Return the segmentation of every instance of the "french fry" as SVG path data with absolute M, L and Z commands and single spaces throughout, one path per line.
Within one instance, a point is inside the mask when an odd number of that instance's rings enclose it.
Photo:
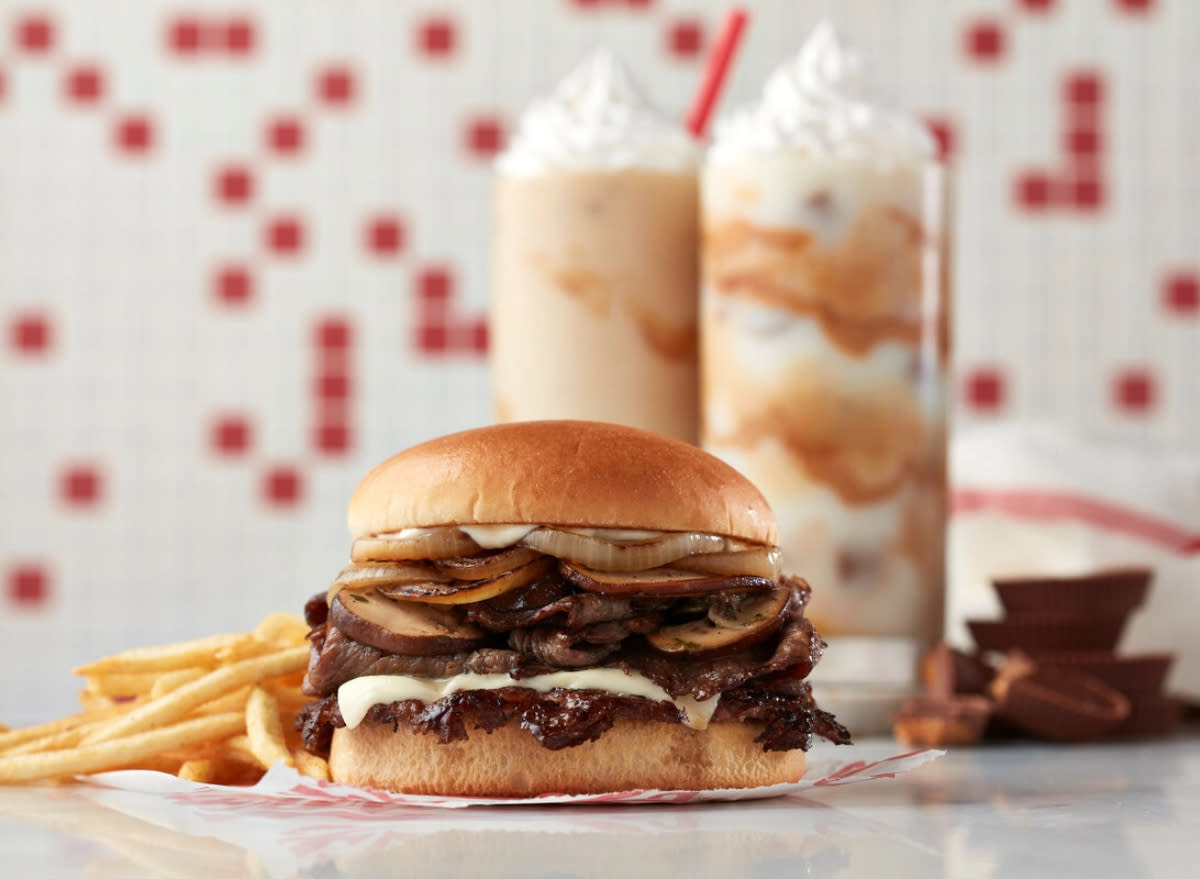
M 177 689 L 181 686 L 203 677 L 211 669 L 205 668 L 187 668 L 162 673 L 151 687 L 149 694 L 151 698 L 158 698 Z
M 291 645 L 300 645 L 304 643 L 310 627 L 299 617 L 293 614 L 283 613 L 273 613 L 262 620 L 254 631 L 254 637 L 262 641 Z
M 263 766 L 269 768 L 276 763 L 281 761 L 290 766 L 294 766 L 294 760 L 284 741 L 282 727 L 275 698 L 262 687 L 255 687 L 251 692 L 246 705 L 246 732 L 250 748 Z
M 202 715 L 220 714 L 235 711 L 245 711 L 246 702 L 250 695 L 251 687 L 247 685 L 225 694 L 201 706 L 195 710 L 195 714 Z
M 216 666 L 215 652 L 223 647 L 247 637 L 243 632 L 210 636 L 175 644 L 131 649 L 74 669 L 74 673 L 81 676 L 92 676 L 117 672 L 128 673 L 156 671 L 167 671 L 196 666 Z
M 92 694 L 109 698 L 148 694 L 161 675 L 155 672 L 146 672 L 124 673 L 112 673 L 87 676 L 86 691 Z
M 328 778 L 327 762 L 305 751 L 289 719 L 309 701 L 301 691 L 308 659 L 307 626 L 296 615 L 279 613 L 264 618 L 252 633 L 223 634 L 181 643 L 125 651 L 75 669 L 87 680 L 79 696 L 83 711 L 51 722 L 13 732 L 0 724 L 0 783 L 55 779 L 112 769 L 147 769 L 175 774 L 184 779 L 215 784 L 254 784 L 272 764 L 282 761 L 316 778 Z
M 303 775 L 326 781 L 330 780 L 328 764 L 326 760 L 300 747 L 291 750 L 296 769 Z
M 244 714 L 231 713 L 184 721 L 174 725 L 134 734 L 115 741 L 110 740 L 61 751 L 0 757 L 0 783 L 18 783 L 50 778 L 59 778 L 123 767 L 169 750 L 235 734 L 244 726 Z
M 5 733 L 10 731 L 10 728 L 6 725 L 0 722 L 0 733 Z
M 248 737 L 244 733 L 231 737 L 219 745 L 219 752 L 224 759 L 249 763 L 259 766 L 264 770 L 270 767 L 262 764 L 251 748 Z
M 243 660 L 278 652 L 278 646 L 255 638 L 248 635 L 245 639 L 226 646 L 217 651 L 215 655 L 220 664 L 232 664 Z
M 246 684 L 255 684 L 262 680 L 286 674 L 306 665 L 309 651 L 307 646 L 296 646 L 268 656 L 254 658 L 216 670 L 160 698 L 147 703 L 112 721 L 86 738 L 84 744 L 97 744 L 148 730 L 178 721 L 193 709 Z
M 216 765 L 212 759 L 195 759 L 183 762 L 177 773 L 178 777 L 183 780 L 204 783 L 212 783 L 216 775 Z
M 37 739 L 54 735 L 92 721 L 120 714 L 120 709 L 107 703 L 105 707 L 92 712 L 81 712 L 35 726 L 0 733 L 0 755 L 12 747 Z
M 3 752 L 3 756 L 10 756 L 71 748 L 77 746 L 85 736 L 97 729 L 104 721 L 98 720 L 93 722 L 83 723 L 75 727 L 47 736 L 42 737 L 13 746 Z

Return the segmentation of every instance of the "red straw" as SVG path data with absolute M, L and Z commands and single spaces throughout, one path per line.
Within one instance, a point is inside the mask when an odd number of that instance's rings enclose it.
M 748 18 L 746 10 L 741 7 L 734 7 L 728 14 L 721 33 L 710 54 L 700 87 L 686 121 L 686 127 L 695 138 L 700 139 L 704 137 L 711 114 L 724 83 L 729 66 L 738 45 Z

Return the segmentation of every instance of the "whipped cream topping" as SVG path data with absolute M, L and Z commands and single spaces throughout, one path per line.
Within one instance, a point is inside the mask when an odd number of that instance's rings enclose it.
M 497 159 L 496 168 L 503 173 L 518 176 L 533 176 L 557 170 L 604 170 L 634 167 L 664 170 L 688 170 L 697 164 L 700 151 L 680 126 L 667 120 L 646 99 L 625 68 L 613 54 L 599 50 L 561 82 L 551 97 L 535 101 L 522 117 L 510 147 Z
M 797 149 L 825 155 L 930 159 L 935 153 L 933 138 L 918 119 L 893 107 L 884 97 L 864 57 L 847 45 L 828 19 L 817 26 L 798 54 L 769 77 L 759 103 L 735 112 L 717 124 L 711 156 L 717 160 L 743 157 L 751 153 L 788 149 Z

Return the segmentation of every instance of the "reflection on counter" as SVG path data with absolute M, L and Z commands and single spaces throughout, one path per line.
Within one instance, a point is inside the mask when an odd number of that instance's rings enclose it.
M 803 795 L 768 800 L 694 805 L 487 807 L 448 810 L 355 802 L 324 804 L 303 800 L 269 808 L 219 793 L 186 814 L 164 807 L 164 796 L 87 785 L 0 788 L 0 845 L 5 852 L 5 875 L 269 877 L 367 877 L 395 875 L 398 863 L 411 875 L 498 877 L 649 875 L 729 876 L 877 876 L 1020 877 L 1057 874 L 1067 864 L 1072 874 L 1132 877 L 1173 874 L 1195 853 L 1188 828 L 1200 822 L 1200 737 L 1193 731 L 1166 744 L 1062 746 L 1024 744 L 952 751 L 940 760 L 896 779 L 808 791 Z M 874 741 L 856 746 L 867 760 L 892 752 L 894 742 Z

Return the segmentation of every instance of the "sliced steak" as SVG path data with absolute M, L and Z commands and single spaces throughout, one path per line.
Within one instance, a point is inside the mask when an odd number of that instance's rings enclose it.
M 531 658 L 515 651 L 495 648 L 482 648 L 474 651 L 438 656 L 405 656 L 387 653 L 352 639 L 334 627 L 328 626 L 317 647 L 317 639 L 313 639 L 314 646 L 303 688 L 305 693 L 312 696 L 328 696 L 349 679 L 370 675 L 408 675 L 426 677 L 445 677 L 465 673 L 507 673 L 535 663 Z

